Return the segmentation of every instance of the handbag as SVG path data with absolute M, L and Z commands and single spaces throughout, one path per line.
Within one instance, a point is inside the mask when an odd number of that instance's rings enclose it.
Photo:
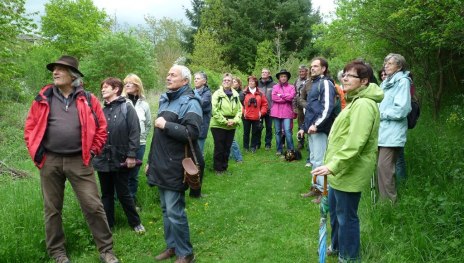
M 189 146 L 186 143 L 185 148 L 185 157 L 182 161 L 182 165 L 184 169 L 184 179 L 183 183 L 187 183 L 191 189 L 192 189 L 196 190 L 201 188 L 200 171 L 199 165 L 196 156 L 192 141 L 190 137 L 187 128 L 186 130 L 189 143 Z M 193 162 L 192 158 L 188 157 L 188 149 L 186 148 L 190 147 L 194 160 Z

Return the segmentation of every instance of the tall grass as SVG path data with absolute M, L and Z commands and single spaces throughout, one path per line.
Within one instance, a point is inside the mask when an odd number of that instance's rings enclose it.
M 240 164 L 230 160 L 231 175 L 217 177 L 211 170 L 213 145 L 210 135 L 206 145 L 206 171 L 203 190 L 208 196 L 199 200 L 187 198 L 187 213 L 189 218 L 192 242 L 199 262 L 317 262 L 319 211 L 317 206 L 298 195 L 309 188 L 309 169 L 304 167 L 304 161 L 308 153 L 303 151 L 303 161 L 288 163 L 274 155 L 275 148 L 268 152 L 261 149 L 256 154 L 244 153 L 244 163 Z M 399 189 L 400 198 L 398 204 L 378 203 L 372 206 L 368 189 L 363 193 L 359 210 L 361 223 L 361 234 L 363 262 L 463 262 L 463 208 L 462 199 L 464 174 L 462 131 L 453 129 L 442 122 L 433 122 L 429 113 L 425 111 L 417 127 L 409 132 L 406 153 L 408 165 L 408 179 Z M 43 206 L 37 169 L 33 165 L 26 152 L 22 137 L 22 127 L 28 105 L 9 103 L 0 105 L 0 121 L 1 159 L 12 167 L 23 169 L 32 175 L 28 178 L 19 180 L 0 175 L 0 262 L 52 262 L 46 253 L 44 239 Z M 157 189 L 146 186 L 146 178 L 141 174 L 139 196 L 142 207 L 141 218 L 148 231 L 144 236 L 137 236 L 130 228 L 121 208 L 116 207 L 116 224 L 114 230 L 115 251 L 122 262 L 154 262 L 153 257 L 165 248 L 162 220 Z M 98 253 L 69 183 L 66 188 L 63 218 L 69 256 L 73 262 L 98 262 Z M 236 140 L 241 144 L 242 130 L 237 129 Z M 329 258 L 327 262 L 336 262 L 336 258 Z M 154 116 L 157 109 L 152 102 Z

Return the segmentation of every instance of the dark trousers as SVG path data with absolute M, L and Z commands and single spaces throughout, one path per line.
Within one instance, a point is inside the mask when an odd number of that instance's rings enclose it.
M 212 133 L 214 141 L 214 148 L 213 167 L 215 171 L 226 171 L 228 167 L 228 161 L 230 153 L 230 149 L 234 138 L 235 129 L 229 130 L 218 128 L 211 128 Z
M 129 169 L 123 168 L 118 171 L 106 172 L 98 172 L 100 182 L 102 197 L 101 197 L 106 215 L 109 226 L 112 227 L 114 226 L 114 205 L 115 201 L 114 194 L 115 189 L 120 203 L 126 215 L 128 222 L 131 227 L 135 227 L 141 223 L 141 221 L 136 209 L 134 200 L 130 194 L 128 185 L 129 179 Z
M 273 136 L 272 129 L 273 124 L 272 121 L 272 117 L 270 117 L 269 112 L 268 114 L 261 118 L 261 123 L 264 124 L 265 124 L 265 146 L 267 147 L 271 147 L 272 137 Z M 258 137 L 259 135 L 257 148 L 260 148 L 261 144 L 262 132 L 261 130 L 258 135 Z M 263 127 L 264 127 L 264 125 L 260 126 Z
M 243 145 L 244 149 L 249 150 L 250 148 L 250 130 L 251 132 L 251 149 L 256 149 L 259 143 L 259 133 L 260 135 L 261 131 L 259 128 L 260 124 L 260 120 L 251 120 L 243 119 L 243 125 L 244 129 L 243 138 Z

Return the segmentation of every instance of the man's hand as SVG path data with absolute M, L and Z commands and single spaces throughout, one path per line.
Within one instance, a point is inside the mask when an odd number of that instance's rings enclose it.
M 165 127 L 166 121 L 164 118 L 164 117 L 158 117 L 155 121 L 155 127 L 162 129 L 166 128 Z
M 131 168 L 135 167 L 136 163 L 136 158 L 128 157 L 126 159 L 126 163 L 128 168 Z
M 313 126 L 312 124 L 308 130 L 308 133 L 310 134 L 314 134 L 317 133 L 317 129 L 316 125 L 313 124 Z

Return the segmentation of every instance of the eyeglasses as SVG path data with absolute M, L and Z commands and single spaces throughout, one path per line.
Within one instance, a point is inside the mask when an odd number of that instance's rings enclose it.
M 125 86 L 129 86 L 136 85 L 134 83 L 130 82 L 129 82 L 125 84 Z
M 342 77 L 345 78 L 345 77 L 348 78 L 361 78 L 358 76 L 350 74 L 344 74 L 346 73 L 342 74 Z
M 231 80 L 229 79 L 223 79 L 223 82 L 231 82 Z

